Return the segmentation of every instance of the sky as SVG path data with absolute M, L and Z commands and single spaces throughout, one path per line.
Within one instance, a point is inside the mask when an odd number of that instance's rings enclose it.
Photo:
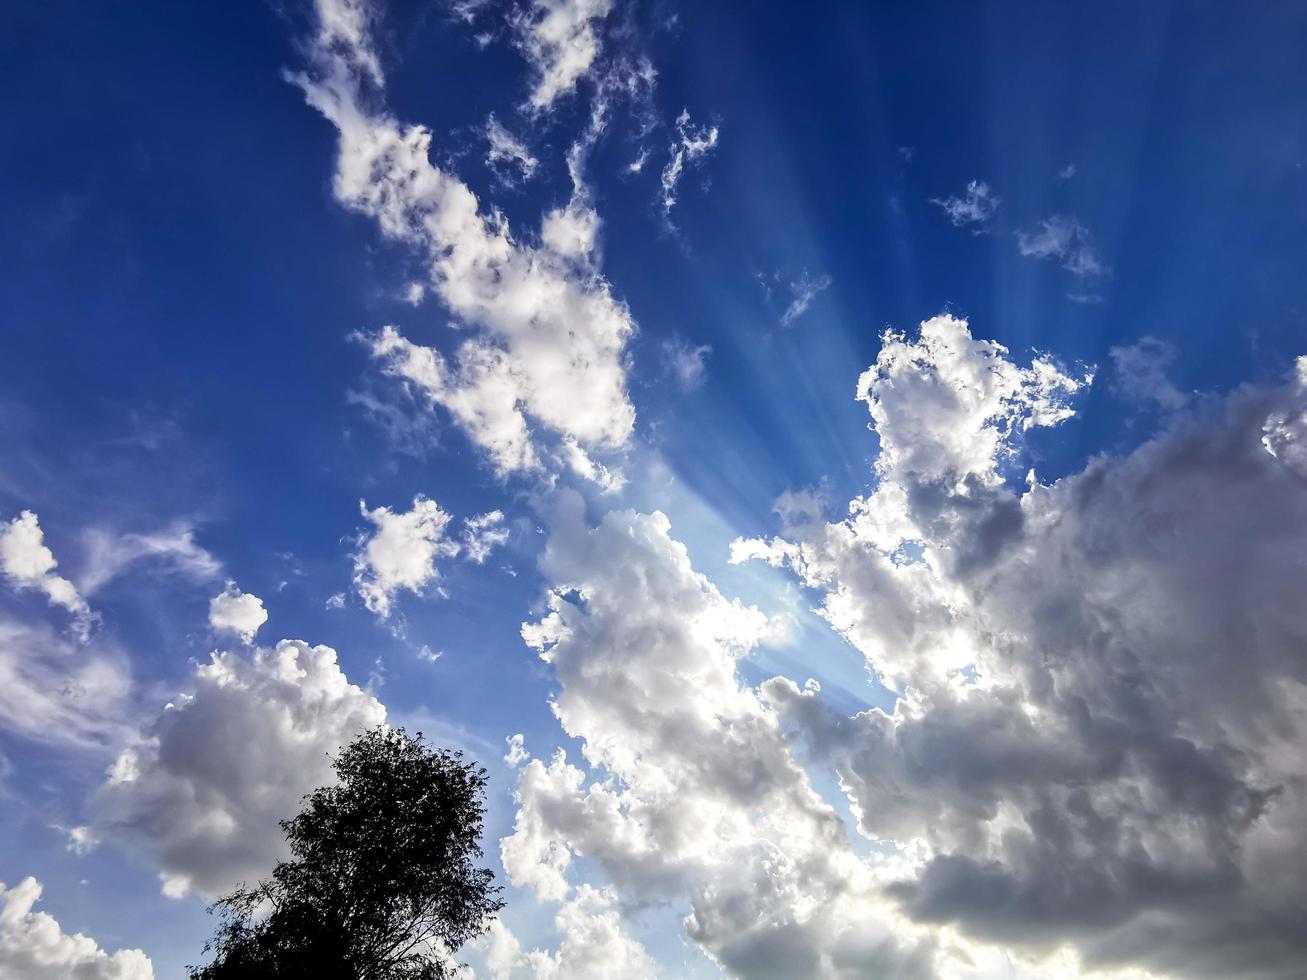
M 331 774 L 330 756 L 362 729 L 387 722 L 464 752 L 489 771 L 485 850 L 507 906 L 481 939 L 457 953 L 464 977 L 489 978 L 1299 978 L 1307 938 L 1307 561 L 1307 223 L 1307 11 L 1295 3 L 686 3 L 658 0 L 287 0 L 112 5 L 52 0 L 13 9 L 0 48 L 6 119 L 0 135 L 0 814 L 0 980 L 142 980 L 183 975 L 216 925 L 207 904 L 286 856 L 278 823 Z

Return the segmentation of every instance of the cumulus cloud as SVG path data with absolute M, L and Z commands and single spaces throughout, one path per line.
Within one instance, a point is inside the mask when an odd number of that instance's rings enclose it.
M 269 618 L 261 599 L 255 595 L 241 592 L 232 581 L 228 583 L 224 591 L 211 599 L 209 610 L 209 625 L 216 632 L 229 632 L 239 636 L 247 643 L 251 642 L 259 629 Z
M 683 109 L 675 121 L 673 139 L 669 147 L 669 159 L 661 174 L 661 204 L 664 216 L 668 216 L 677 202 L 678 185 L 687 167 L 697 166 L 718 144 L 719 130 L 716 125 L 696 125 L 692 122 L 687 109 Z
M 459 545 L 446 537 L 446 529 L 452 518 L 433 501 L 420 495 L 414 498 L 411 509 L 406 512 L 396 512 L 384 506 L 369 510 L 365 502 L 360 501 L 361 514 L 375 527 L 375 531 L 364 541 L 354 559 L 356 588 L 366 607 L 383 618 L 389 616 L 394 595 L 400 589 L 420 594 L 428 584 L 438 576 L 437 558 L 455 556 Z
M 44 542 L 44 535 L 35 512 L 26 510 L 6 525 L 0 526 L 0 567 L 9 583 L 15 588 L 36 590 L 43 593 L 51 604 L 64 608 L 74 616 L 76 629 L 84 637 L 89 628 L 92 614 L 88 605 L 72 582 L 55 572 L 58 564 L 52 551 Z
M 1017 231 L 1018 249 L 1023 256 L 1058 261 L 1065 270 L 1080 278 L 1092 278 L 1104 275 L 1108 272 L 1091 240 L 1088 230 L 1074 216 L 1054 215 L 1048 219 L 1040 221 L 1034 229 Z
M 1298 613 L 1307 500 L 1299 437 L 1307 428 L 1307 369 L 1280 387 L 1245 389 L 1173 420 L 1166 432 L 1122 458 L 1103 457 L 1051 486 L 1005 480 L 1026 426 L 1061 422 L 1081 381 L 1049 364 L 1020 368 L 999 346 L 973 340 L 962 322 L 935 319 L 914 343 L 894 335 L 859 387 L 882 443 L 875 490 L 852 501 L 845 519 L 807 525 L 784 539 L 736 542 L 735 556 L 788 565 L 820 598 L 820 611 L 901 694 L 894 710 L 843 715 L 818 692 L 779 678 L 764 685 L 763 696 L 805 739 L 814 760 L 833 767 L 863 834 L 909 859 L 887 891 L 911 918 L 1034 955 L 1063 946 L 1085 967 L 1130 967 L 1176 977 L 1293 977 L 1301 970 L 1307 924 L 1300 828 L 1307 811 L 1307 768 L 1294 747 L 1307 735 L 1307 680 L 1298 651 L 1306 623 Z
M 488 145 L 486 162 L 499 181 L 507 186 L 513 186 L 532 177 L 538 165 L 538 160 L 533 156 L 525 143 L 506 129 L 493 114 L 488 117 L 484 132 Z
M 369 693 L 350 683 L 339 667 L 334 649 L 286 639 L 271 648 L 258 648 L 248 655 L 216 651 L 208 663 L 197 666 L 191 689 L 164 708 L 131 747 L 121 752 L 90 804 L 94 836 L 139 851 L 155 864 L 166 894 L 176 897 L 192 892 L 211 898 L 266 874 L 285 853 L 279 821 L 294 816 L 303 795 L 333 779 L 330 756 L 362 730 L 385 722 L 385 708 Z
M 1109 350 L 1114 369 L 1116 390 L 1126 400 L 1140 404 L 1152 404 L 1165 411 L 1174 411 L 1184 407 L 1189 398 L 1166 377 L 1166 371 L 1174 360 L 1176 351 L 1171 344 L 1150 337 L 1145 337 L 1134 344 L 1115 346 Z
M 515 832 L 501 842 L 503 865 L 515 883 L 532 888 L 545 901 L 567 902 L 587 894 L 572 883 L 574 857 L 583 855 L 608 877 L 617 897 L 635 904 L 672 901 L 687 908 L 686 933 L 733 975 L 806 977 L 852 975 L 924 976 L 934 947 L 928 938 L 895 928 L 893 911 L 879 895 L 871 868 L 854 855 L 839 817 L 814 793 L 772 710 L 735 677 L 736 663 L 768 633 L 768 616 L 727 597 L 694 569 L 664 516 L 610 511 L 594 529 L 585 524 L 578 501 L 568 497 L 556 517 L 541 567 L 553 586 L 546 616 L 523 627 L 523 638 L 553 667 L 559 687 L 552 706 L 566 734 L 579 740 L 591 777 L 559 749 L 550 760 L 522 760 Z
M 596 266 L 597 219 L 583 185 L 578 183 L 570 203 L 549 215 L 539 245 L 517 239 L 499 211 L 484 211 L 470 188 L 430 161 L 431 133 L 424 127 L 402 123 L 381 107 L 380 82 L 369 69 L 377 61 L 365 29 L 345 40 L 326 26 L 341 20 L 367 25 L 369 7 L 361 0 L 318 0 L 320 29 L 312 47 L 311 72 L 296 78 L 310 103 L 337 127 L 340 139 L 333 192 L 340 203 L 376 220 L 384 236 L 408 245 L 427 260 L 430 288 L 469 329 L 454 355 L 411 342 L 391 326 L 367 339 L 384 372 L 414 387 L 433 405 L 445 409 L 501 473 L 537 469 L 541 462 L 536 442 L 549 437 L 575 440 L 589 451 L 618 449 L 626 443 L 635 422 L 626 388 L 625 348 L 636 327 L 626 306 L 617 300 Z
M 149 958 L 139 949 L 120 950 L 110 954 L 101 949 L 94 939 L 79 933 L 68 935 L 51 915 L 34 909 L 44 889 L 34 877 L 27 877 L 11 888 L 0 882 L 0 977 L 15 980 L 153 980 L 154 972 Z
M 601 41 L 596 28 L 611 9 L 611 0 L 531 0 L 530 4 L 512 18 L 512 24 L 519 46 L 534 71 L 535 81 L 526 106 L 532 112 L 547 110 L 559 99 L 572 93 L 580 79 L 590 71 L 601 51 Z
M 478 564 L 483 563 L 494 548 L 507 543 L 508 531 L 502 526 L 503 512 L 493 511 L 463 521 L 461 541 L 453 539 L 447 532 L 453 518 L 434 501 L 419 494 L 415 496 L 410 511 L 398 512 L 384 506 L 369 510 L 365 502 L 360 500 L 361 513 L 376 529 L 360 540 L 360 547 L 354 558 L 354 579 L 357 592 L 369 610 L 384 619 L 390 615 L 395 595 L 402 590 L 420 594 L 439 576 L 438 560 L 462 555 Z
M 952 195 L 942 199 L 931 198 L 931 202 L 941 208 L 954 226 L 971 228 L 976 233 L 982 232 L 997 212 L 1001 201 L 986 182 L 975 180 L 968 183 L 962 196 Z

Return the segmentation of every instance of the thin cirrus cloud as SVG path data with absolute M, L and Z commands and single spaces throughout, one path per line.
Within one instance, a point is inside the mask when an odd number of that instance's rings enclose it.
M 972 179 L 967 185 L 962 196 L 954 195 L 941 199 L 932 198 L 931 202 L 941 208 L 955 227 L 966 227 L 977 233 L 985 231 L 990 222 L 998 212 L 1001 200 L 986 182 Z
M 694 124 L 687 109 L 683 109 L 674 122 L 673 137 L 668 149 L 668 161 L 661 174 L 661 206 L 664 218 L 670 221 L 670 215 L 678 200 L 678 187 L 687 169 L 697 167 L 717 147 L 719 139 L 719 129 L 716 125 Z
M 1092 278 L 1104 276 L 1108 271 L 1091 240 L 1088 230 L 1073 216 L 1058 214 L 1036 223 L 1032 228 L 1016 231 L 1018 249 L 1023 256 L 1057 261 L 1066 271 L 1079 278 Z

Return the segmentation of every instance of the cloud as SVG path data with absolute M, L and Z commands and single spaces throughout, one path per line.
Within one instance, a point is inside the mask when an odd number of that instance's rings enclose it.
M 0 728 L 32 740 L 98 751 L 119 744 L 128 733 L 123 721 L 131 691 L 131 678 L 126 658 L 102 635 L 85 642 L 73 642 L 47 626 L 0 617 Z
M 384 619 L 390 615 L 394 595 L 401 589 L 418 594 L 439 575 L 436 558 L 452 557 L 458 553 L 459 545 L 445 536 L 451 517 L 432 500 L 418 494 L 408 512 L 396 512 L 383 506 L 369 511 L 365 502 L 360 501 L 361 512 L 377 530 L 362 543 L 354 558 L 354 578 L 356 589 L 368 609 Z
M 1153 403 L 1163 411 L 1175 411 L 1185 406 L 1188 401 L 1186 394 L 1174 386 L 1166 376 L 1166 371 L 1175 358 L 1175 351 L 1171 344 L 1150 337 L 1144 337 L 1133 345 L 1113 346 L 1109 351 L 1114 368 L 1116 390 L 1125 400 L 1140 404 Z
M 945 213 L 953 225 L 959 227 L 970 227 L 976 233 L 983 232 L 990 221 L 997 213 L 1001 200 L 984 181 L 973 180 L 968 183 L 963 196 L 952 196 L 942 199 L 931 198 L 931 203 L 938 205 Z
M 145 953 L 138 949 L 121 950 L 109 955 L 94 940 L 80 933 L 70 935 L 64 932 L 57 921 L 46 912 L 33 910 L 44 889 L 34 877 L 27 877 L 11 888 L 0 882 L 0 977 L 29 980 L 154 980 L 153 966 Z
M 673 379 L 684 392 L 692 391 L 702 386 L 705 380 L 706 362 L 713 349 L 708 345 L 693 345 L 678 336 L 663 342 L 660 349 L 665 374 Z
M 232 581 L 228 583 L 224 591 L 211 599 L 209 610 L 209 625 L 216 632 L 229 632 L 241 637 L 246 644 L 251 643 L 259 629 L 269 618 L 261 599 L 255 595 L 241 592 Z
M 535 82 L 526 106 L 532 113 L 547 110 L 559 99 L 573 93 L 579 80 L 590 71 L 601 51 L 601 42 L 596 30 L 597 23 L 608 15 L 612 0 L 532 0 L 531 4 L 512 17 L 511 22 L 519 46 L 535 73 Z
M 828 288 L 832 283 L 831 277 L 824 274 L 812 276 L 805 270 L 798 279 L 788 284 L 792 299 L 782 314 L 780 320 L 782 326 L 789 327 L 808 310 L 816 296 Z
M 789 539 L 736 542 L 735 559 L 757 557 L 788 566 L 820 597 L 820 611 L 901 694 L 894 710 L 843 715 L 818 692 L 779 678 L 763 685 L 763 697 L 805 741 L 814 761 L 833 768 L 863 834 L 906 858 L 888 892 L 912 919 L 1035 956 L 1065 946 L 1084 967 L 1123 967 L 1185 977 L 1292 977 L 1302 970 L 1307 892 L 1300 828 L 1307 813 L 1307 769 L 1295 747 L 1307 736 L 1307 676 L 1300 658 L 1303 533 L 1307 523 L 1307 459 L 1298 448 L 1307 429 L 1307 366 L 1283 386 L 1240 389 L 1222 403 L 1175 414 L 1168 430 L 1124 457 L 1102 457 L 1050 486 L 1005 481 L 1027 426 L 1063 421 L 1079 380 L 1039 361 L 1022 369 L 999 346 L 972 339 L 962 323 L 935 318 L 914 344 L 894 334 L 859 386 L 882 444 L 875 491 L 851 501 L 847 518 L 794 531 Z
M 534 174 L 539 162 L 530 152 L 526 144 L 507 130 L 492 114 L 488 117 L 484 132 L 488 145 L 486 163 L 499 181 L 506 186 L 514 186 L 531 178 Z
M 756 977 L 864 975 L 925 976 L 934 945 L 907 925 L 901 934 L 890 905 L 879 897 L 874 873 L 852 851 L 840 819 L 814 792 L 773 711 L 735 677 L 736 663 L 768 633 L 769 620 L 761 611 L 726 598 L 693 567 L 662 513 L 609 512 L 594 529 L 584 523 L 580 501 L 565 495 L 553 522 L 541 569 L 552 583 L 546 616 L 523 627 L 523 637 L 553 669 L 559 687 L 552 706 L 566 735 L 579 740 L 590 778 L 559 749 L 550 760 L 522 759 L 514 833 L 500 842 L 503 865 L 515 884 L 531 888 L 542 900 L 566 903 L 587 893 L 572 882 L 574 856 L 602 870 L 620 904 L 670 902 L 688 907 L 686 933 L 732 975 Z
M 136 563 L 144 561 L 165 564 L 170 570 L 197 580 L 215 579 L 222 574 L 222 563 L 194 540 L 194 529 L 183 522 L 166 529 L 148 533 L 120 533 L 98 528 L 89 529 L 83 536 L 87 560 L 78 579 L 84 593 L 92 595 Z
M 34 590 L 43 593 L 51 604 L 64 608 L 73 615 L 77 632 L 84 637 L 89 629 L 92 614 L 88 605 L 71 581 L 55 573 L 58 563 L 49 547 L 45 545 L 43 532 L 39 524 L 38 516 L 32 511 L 25 510 L 6 525 L 0 526 L 0 567 L 9 583 L 16 588 Z
M 277 822 L 294 816 L 303 795 L 333 778 L 330 756 L 360 731 L 385 722 L 386 710 L 371 694 L 350 683 L 338 665 L 334 649 L 285 639 L 272 648 L 257 648 L 248 656 L 216 651 L 208 663 L 197 666 L 190 691 L 168 704 L 114 763 L 105 782 L 90 801 L 94 836 L 144 854 L 156 866 L 165 894 L 176 897 L 195 891 L 209 899 L 270 872 L 275 862 L 285 856 L 284 837 Z
M 484 514 L 465 519 L 462 537 L 462 553 L 470 560 L 477 564 L 483 564 L 494 548 L 501 547 L 507 543 L 509 535 L 508 529 L 503 527 L 504 514 L 500 511 L 494 510 Z
M 365 23 L 371 18 L 361 12 L 345 18 L 339 9 L 366 10 L 360 0 L 318 0 L 321 29 L 312 46 L 312 71 L 296 78 L 310 103 L 338 128 L 340 140 L 334 190 L 338 202 L 376 220 L 384 236 L 410 246 L 427 261 L 431 289 L 469 330 L 452 358 L 434 348 L 412 343 L 391 326 L 366 340 L 384 372 L 417 388 L 431 405 L 446 409 L 501 473 L 538 469 L 540 439 L 573 439 L 590 451 L 620 450 L 633 429 L 635 414 L 626 392 L 625 348 L 636 327 L 625 304 L 617 301 L 596 266 L 598 221 L 579 176 L 580 150 L 573 156 L 573 200 L 548 215 L 538 246 L 515 238 L 501 212 L 485 212 L 468 186 L 430 162 L 431 133 L 423 127 L 401 123 L 381 107 L 380 85 L 368 68 L 376 59 L 365 31 L 347 44 L 326 31 L 325 24 L 343 19 Z
M 1059 179 L 1064 180 L 1070 179 L 1076 175 L 1077 169 L 1074 163 L 1068 163 L 1065 167 L 1060 170 L 1057 175 Z
M 448 532 L 452 517 L 435 502 L 420 494 L 415 496 L 410 511 L 396 512 L 384 506 L 369 510 L 364 501 L 360 501 L 361 514 L 376 528 L 372 535 L 360 537 L 358 551 L 354 557 L 354 579 L 356 590 L 369 610 L 384 619 L 390 615 L 396 593 L 402 590 L 420 594 L 440 576 L 437 560 L 461 556 L 477 564 L 483 564 L 493 550 L 506 544 L 509 537 L 508 529 L 502 526 L 505 515 L 498 510 L 464 519 L 460 540 L 455 540 Z
M 1091 242 L 1088 230 L 1074 217 L 1063 215 L 1056 215 L 1040 222 L 1034 230 L 1020 230 L 1016 233 L 1020 253 L 1027 257 L 1058 260 L 1065 270 L 1080 278 L 1091 278 L 1105 275 L 1108 271 Z
M 687 108 L 683 110 L 674 123 L 674 138 L 669 147 L 669 159 L 661 174 L 662 197 L 661 204 L 664 216 L 668 216 L 677 202 L 678 185 L 687 166 L 697 166 L 718 145 L 719 131 L 717 126 L 696 125 L 692 123 Z

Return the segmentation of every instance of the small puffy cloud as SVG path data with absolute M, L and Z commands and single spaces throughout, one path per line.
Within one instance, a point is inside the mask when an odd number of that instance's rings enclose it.
M 25 510 L 6 525 L 0 526 L 0 567 L 9 583 L 16 588 L 34 590 L 43 593 L 52 604 L 62 607 L 73 614 L 83 635 L 89 626 L 91 610 L 72 582 L 55 572 L 58 563 L 49 547 L 44 542 L 44 535 L 35 512 Z
M 535 73 L 534 85 L 526 106 L 532 113 L 547 110 L 558 100 L 574 91 L 579 80 L 588 73 L 600 54 L 602 45 L 596 27 L 610 11 L 612 0 L 531 0 L 530 4 L 512 17 L 511 24 L 519 46 Z
M 533 177 L 539 162 L 530 152 L 525 143 L 506 129 L 493 114 L 488 117 L 484 132 L 488 145 L 486 162 L 499 181 L 507 186 L 513 186 Z
M 285 840 L 277 821 L 294 817 L 303 794 L 332 781 L 331 756 L 363 730 L 385 722 L 386 710 L 373 695 L 350 683 L 339 667 L 334 649 L 285 639 L 272 648 L 258 648 L 248 656 L 223 651 L 196 668 L 191 689 L 168 705 L 118 758 L 90 803 L 94 836 L 139 851 L 155 864 L 166 894 L 176 897 L 193 891 L 210 898 L 269 873 L 275 862 L 285 856 Z
M 815 298 L 832 284 L 831 276 L 823 274 L 812 276 L 805 269 L 798 279 L 788 283 L 791 299 L 780 317 L 781 326 L 790 327 L 808 310 Z
M 436 564 L 437 558 L 450 557 L 458 553 L 459 544 L 446 538 L 446 530 L 452 518 L 432 500 L 418 494 L 408 512 L 396 512 L 384 506 L 369 510 L 365 502 L 359 501 L 362 514 L 376 529 L 362 544 L 354 559 L 354 579 L 357 592 L 368 609 L 384 619 L 390 615 L 394 594 L 402 590 L 420 594 L 439 574 Z
M 1112 347 L 1109 351 L 1114 370 L 1115 389 L 1123 398 L 1134 403 L 1153 404 L 1165 411 L 1175 411 L 1187 405 L 1188 397 L 1167 378 L 1166 371 L 1174 360 L 1176 352 L 1172 344 L 1150 337 L 1145 337 L 1133 344 Z
M 259 629 L 269 618 L 261 599 L 255 595 L 241 592 L 232 581 L 228 583 L 224 591 L 211 599 L 209 610 L 209 625 L 216 632 L 228 632 L 240 636 L 245 643 L 250 643 Z
M 700 387 L 705 381 L 706 362 L 713 349 L 708 345 L 693 345 L 679 336 L 662 342 L 660 350 L 665 374 L 673 379 L 683 391 L 692 391 Z
M 1068 180 L 1075 176 L 1077 172 L 1077 168 L 1074 163 L 1068 163 L 1065 167 L 1060 170 L 1057 175 L 1060 180 Z
M 1080 278 L 1091 278 L 1105 275 L 1108 271 L 1091 242 L 1089 232 L 1075 217 L 1064 215 L 1055 215 L 1050 218 L 1039 222 L 1034 229 L 1017 231 L 1018 249 L 1023 256 L 1057 260 L 1066 271 Z
M 942 199 L 931 198 L 931 201 L 943 210 L 953 225 L 959 227 L 967 227 L 978 233 L 983 231 L 997 212 L 1002 201 L 985 181 L 973 180 L 968 183 L 962 196 L 953 195 Z
M 524 735 L 517 733 L 507 738 L 508 751 L 503 758 L 504 763 L 515 768 L 530 759 L 530 753 L 524 748 Z
M 718 144 L 719 130 L 716 125 L 696 125 L 692 122 L 687 108 L 683 110 L 675 121 L 673 139 L 669 147 L 669 159 L 661 174 L 661 205 L 664 216 L 668 216 L 677 202 L 678 185 L 687 167 L 699 165 Z
M 44 889 L 34 877 L 27 877 L 11 888 L 0 882 L 0 977 L 9 980 L 154 980 L 153 964 L 140 949 L 120 950 L 111 954 L 101 949 L 94 939 L 79 933 L 68 935 L 51 915 L 34 909 Z

